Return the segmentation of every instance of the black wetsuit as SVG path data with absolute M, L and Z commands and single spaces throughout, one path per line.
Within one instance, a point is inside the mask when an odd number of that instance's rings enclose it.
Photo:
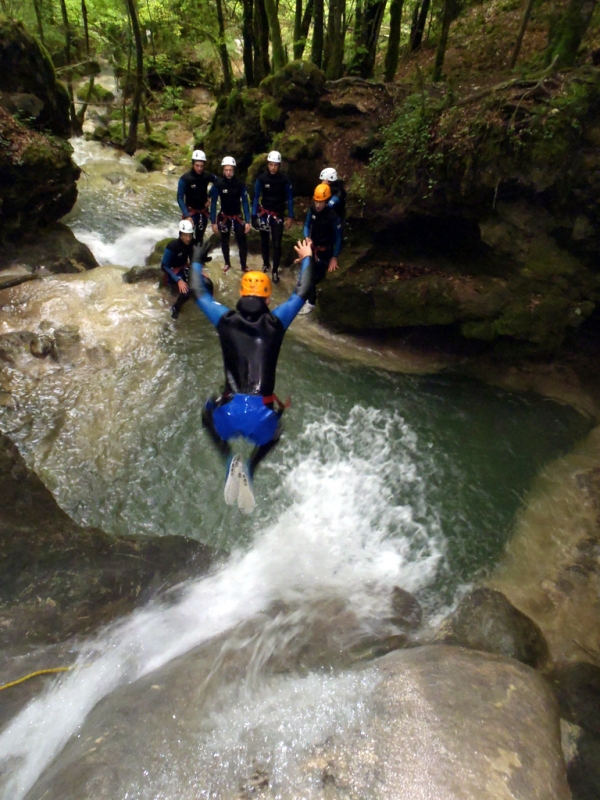
M 185 293 L 178 292 L 177 284 L 179 280 L 183 280 L 189 284 L 189 265 L 191 264 L 193 253 L 193 243 L 186 245 L 180 237 L 171 241 L 166 247 L 161 260 L 161 268 L 165 274 L 169 286 L 173 287 L 177 291 L 178 295 L 173 307 L 179 311 L 185 302 L 192 296 L 191 292 Z
M 221 245 L 225 263 L 230 266 L 230 250 L 229 245 L 230 233 L 232 226 L 239 250 L 241 269 L 246 272 L 247 256 L 247 242 L 245 230 L 245 221 L 250 219 L 247 190 L 245 185 L 235 175 L 230 178 L 223 176 L 218 177 L 210 191 L 211 203 L 211 222 L 218 224 L 221 234 Z M 218 216 L 216 211 L 217 199 L 220 199 L 220 210 Z
M 313 305 L 316 303 L 316 286 L 327 274 L 329 263 L 332 257 L 338 257 L 341 248 L 342 238 L 341 222 L 338 215 L 332 207 L 326 205 L 320 212 L 316 212 L 314 204 L 308 209 L 304 227 L 304 236 L 309 237 L 312 241 L 314 257 L 314 281 L 306 300 Z
M 287 207 L 288 216 L 293 219 L 293 202 L 292 185 L 287 175 L 278 171 L 272 175 L 268 170 L 259 175 L 255 184 L 252 211 L 253 218 L 263 218 L 268 220 L 269 230 L 260 229 L 261 247 L 264 268 L 270 268 L 270 237 L 273 242 L 273 274 L 278 272 L 281 260 L 284 215 Z
M 206 209 L 208 186 L 210 182 L 214 184 L 217 179 L 214 174 L 204 171 L 198 175 L 193 168 L 180 177 L 177 190 L 177 199 L 183 218 L 191 217 L 196 227 L 196 243 L 202 243 L 209 216 Z
M 347 194 L 344 187 L 344 182 L 339 179 L 328 183 L 332 194 L 332 196 L 328 202 L 328 206 L 334 209 L 343 223 L 345 221 L 346 213 L 346 202 Z

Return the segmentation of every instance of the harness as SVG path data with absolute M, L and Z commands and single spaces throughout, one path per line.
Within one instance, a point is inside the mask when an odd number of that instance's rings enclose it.
M 289 397 L 283 402 L 275 393 L 268 396 L 263 396 L 263 403 L 266 405 L 273 404 L 277 404 L 278 408 L 278 413 L 282 414 L 286 408 L 290 408 L 292 404 L 291 397 Z
M 260 209 L 258 215 L 258 228 L 262 231 L 269 232 L 271 228 L 271 223 L 272 221 L 278 224 L 282 224 L 282 219 L 280 214 L 260 206 Z
M 264 405 L 277 404 L 277 412 L 280 416 L 286 409 L 291 407 L 292 403 L 291 397 L 288 397 L 284 402 L 274 393 L 271 395 L 261 397 Z M 231 401 L 234 396 L 234 392 L 225 392 L 215 399 L 216 408 Z
M 239 214 L 235 215 L 228 215 L 220 211 L 217 216 L 217 222 L 220 232 L 223 233 L 229 232 L 230 229 L 229 224 L 232 221 L 236 222 L 241 225 L 244 226 L 244 221 Z
M 199 215 L 197 226 L 201 231 L 204 231 L 210 218 L 209 214 L 206 208 L 202 209 L 198 209 L 188 206 L 189 216 Z M 182 215 L 182 219 L 186 219 L 186 216 Z

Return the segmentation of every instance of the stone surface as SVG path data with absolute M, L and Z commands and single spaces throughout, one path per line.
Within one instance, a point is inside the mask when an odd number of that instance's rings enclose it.
M 548 658 L 548 646 L 538 625 L 513 606 L 501 592 L 481 587 L 469 593 L 461 602 L 458 607 L 441 625 L 434 640 L 441 642 L 497 654 L 516 659 L 533 667 L 543 667 Z
M 0 254 L 0 281 L 5 273 L 8 278 L 14 269 L 14 264 L 19 264 L 23 270 L 38 273 L 42 271 L 54 273 L 76 273 L 97 267 L 98 263 L 88 247 L 76 239 L 71 229 L 62 223 L 58 222 L 44 228 L 36 229 L 34 238 L 16 243 L 6 243 Z
M 41 48 L 34 36 L 27 32 L 22 24 L 0 18 L 0 91 L 9 94 L 8 106 L 25 112 L 37 129 L 47 129 L 59 136 L 70 136 L 69 100 L 65 87 L 57 81 L 52 62 L 47 52 Z
M 568 800 L 570 796 L 561 752 L 557 708 L 551 691 L 542 678 L 525 666 L 504 658 L 445 646 L 429 646 L 392 653 L 375 662 L 382 676 L 371 700 L 374 715 L 351 736 L 337 736 L 317 749 L 314 779 L 324 784 L 323 798 L 379 798 L 389 800 Z
M 174 536 L 154 537 L 114 537 L 97 529 L 80 527 L 59 508 L 52 495 L 37 476 L 27 468 L 17 450 L 5 436 L 0 434 L 0 642 L 3 647 L 41 642 L 58 642 L 76 633 L 89 631 L 145 602 L 158 588 L 206 570 L 213 559 L 213 551 L 200 543 Z

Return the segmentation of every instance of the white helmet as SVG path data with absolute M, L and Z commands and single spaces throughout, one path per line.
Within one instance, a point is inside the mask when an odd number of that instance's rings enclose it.
M 221 166 L 229 166 L 236 167 L 236 162 L 234 158 L 230 156 L 226 156 L 222 159 Z
M 338 176 L 336 170 L 333 168 L 325 168 L 320 174 L 320 181 L 338 181 Z
M 206 162 L 206 157 L 205 153 L 201 150 L 194 150 L 192 154 L 192 162 L 198 161 L 202 161 Z
M 281 163 L 282 158 L 281 157 L 281 153 L 275 150 L 268 153 L 267 160 L 268 162 L 277 163 Z
M 186 234 L 194 234 L 194 224 L 189 220 L 185 219 L 179 222 L 179 232 Z

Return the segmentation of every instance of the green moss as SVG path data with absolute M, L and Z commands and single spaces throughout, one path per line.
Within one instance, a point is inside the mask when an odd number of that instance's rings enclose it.
M 153 150 L 164 150 L 169 149 L 170 145 L 165 133 L 162 131 L 152 131 L 145 139 L 146 148 Z
M 285 126 L 285 122 L 287 114 L 274 100 L 268 100 L 261 105 L 260 110 L 260 125 L 262 130 L 265 135 L 269 135 L 274 132 L 279 132 L 283 130 Z
M 263 91 L 271 95 L 276 103 L 283 109 L 290 110 L 296 108 L 314 108 L 325 88 L 325 77 L 323 72 L 309 61 L 297 60 L 289 63 L 281 70 L 273 75 L 269 76 L 262 81 L 260 87 Z
M 136 160 L 144 166 L 148 171 L 154 171 L 160 169 L 162 165 L 162 159 L 157 153 L 153 153 L 147 150 L 137 151 L 135 156 Z
M 115 99 L 115 95 L 109 90 L 108 90 L 99 84 L 95 83 L 92 89 L 90 100 L 91 103 L 97 102 L 102 103 L 112 103 Z M 84 83 L 77 91 L 77 98 L 84 101 L 88 99 L 88 85 Z
M 282 152 L 282 154 L 286 159 L 294 161 L 301 159 L 315 159 L 321 156 L 323 151 L 321 134 L 315 132 L 311 132 L 302 134 L 291 134 L 285 131 L 275 136 L 273 140 L 273 148 Z

